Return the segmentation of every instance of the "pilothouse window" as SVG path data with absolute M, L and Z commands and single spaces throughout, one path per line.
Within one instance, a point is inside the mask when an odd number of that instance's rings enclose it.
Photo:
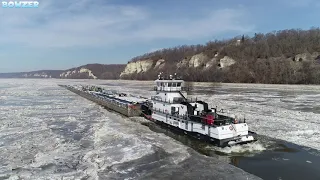
M 168 83 L 168 87 L 172 87 L 172 83 Z
M 177 85 L 177 87 L 180 87 L 181 86 L 181 82 L 178 82 Z

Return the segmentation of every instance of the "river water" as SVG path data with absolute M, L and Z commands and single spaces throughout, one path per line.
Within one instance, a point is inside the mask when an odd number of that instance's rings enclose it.
M 290 85 L 239 84 L 194 83 L 192 90 L 189 94 L 194 98 L 205 100 L 212 106 L 218 106 L 218 110 L 222 108 L 229 112 L 230 115 L 234 113 L 240 117 L 245 117 L 251 130 L 260 134 L 258 142 L 251 144 L 231 147 L 222 149 L 188 138 L 183 134 L 165 131 L 168 136 L 178 140 L 202 154 L 219 158 L 250 173 L 254 174 L 264 179 L 320 179 L 320 95 L 320 86 Z M 100 82 L 96 84 L 103 84 L 108 88 L 135 94 L 147 96 L 154 94 L 154 92 L 150 91 L 153 82 L 134 83 L 129 81 L 105 83 Z
M 316 86 L 302 88 L 295 86 L 208 84 L 196 84 L 191 95 L 196 96 L 222 108 L 238 113 L 244 113 L 250 128 L 261 135 L 258 142 L 242 146 L 236 146 L 229 148 L 218 148 L 185 135 L 149 122 L 141 118 L 127 118 L 109 111 L 56 85 L 60 84 L 100 84 L 110 89 L 147 96 L 154 94 L 150 91 L 153 82 L 115 81 L 81 80 L 0 79 L 0 179 L 155 179 L 257 179 L 261 178 L 266 179 L 320 179 L 319 130 L 318 93 L 320 88 Z
M 56 85 L 60 80 L 9 79 L 0 79 L 0 179 L 135 179 L 259 179 L 259 178 L 213 157 L 206 156 L 200 153 L 163 133 L 159 133 L 151 130 L 146 126 L 137 121 L 110 112 L 101 107 Z

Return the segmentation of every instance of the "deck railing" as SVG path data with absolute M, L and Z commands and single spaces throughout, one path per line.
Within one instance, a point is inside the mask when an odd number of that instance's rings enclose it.
M 215 124 L 210 125 L 203 122 L 201 119 L 205 118 L 197 115 L 179 115 L 178 112 L 172 113 L 170 113 L 163 109 L 157 108 L 153 108 L 152 111 L 164 114 L 167 116 L 169 115 L 170 116 L 179 118 L 185 120 L 185 121 L 194 122 L 200 123 L 204 125 L 208 125 L 214 127 L 222 125 L 231 124 L 233 123 L 234 119 L 230 117 L 225 116 L 218 118 L 214 120 Z M 192 118 L 192 117 L 197 118 L 199 118 L 200 121 L 197 121 Z M 239 119 L 237 123 L 241 123 L 244 121 Z
M 168 87 L 158 86 L 154 86 L 153 90 L 156 91 L 161 91 L 172 92 L 185 91 L 189 91 L 192 89 L 189 87 Z
M 170 100 L 171 99 L 163 99 L 159 97 L 155 96 L 153 96 L 152 95 L 151 100 L 153 100 L 166 103 L 179 103 L 177 104 L 184 102 L 193 103 L 197 101 L 199 100 L 196 98 L 186 98 L 188 99 L 183 98 Z

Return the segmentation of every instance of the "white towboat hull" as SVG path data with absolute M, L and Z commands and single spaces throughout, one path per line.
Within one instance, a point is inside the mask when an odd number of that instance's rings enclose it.
M 249 132 L 246 123 L 235 124 L 231 124 L 223 126 L 212 126 L 204 125 L 198 122 L 188 121 L 184 119 L 166 114 L 161 112 L 153 111 L 152 116 L 151 115 L 152 120 L 160 123 L 168 125 L 173 128 L 184 131 L 186 133 L 195 135 L 198 137 L 202 136 L 201 138 L 210 140 L 210 141 L 219 146 L 222 147 L 248 143 L 256 141 L 254 134 Z

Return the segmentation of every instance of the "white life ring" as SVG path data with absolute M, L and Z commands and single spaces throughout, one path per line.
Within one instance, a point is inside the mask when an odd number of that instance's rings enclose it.
M 229 126 L 229 129 L 232 130 L 233 130 L 233 126 Z

